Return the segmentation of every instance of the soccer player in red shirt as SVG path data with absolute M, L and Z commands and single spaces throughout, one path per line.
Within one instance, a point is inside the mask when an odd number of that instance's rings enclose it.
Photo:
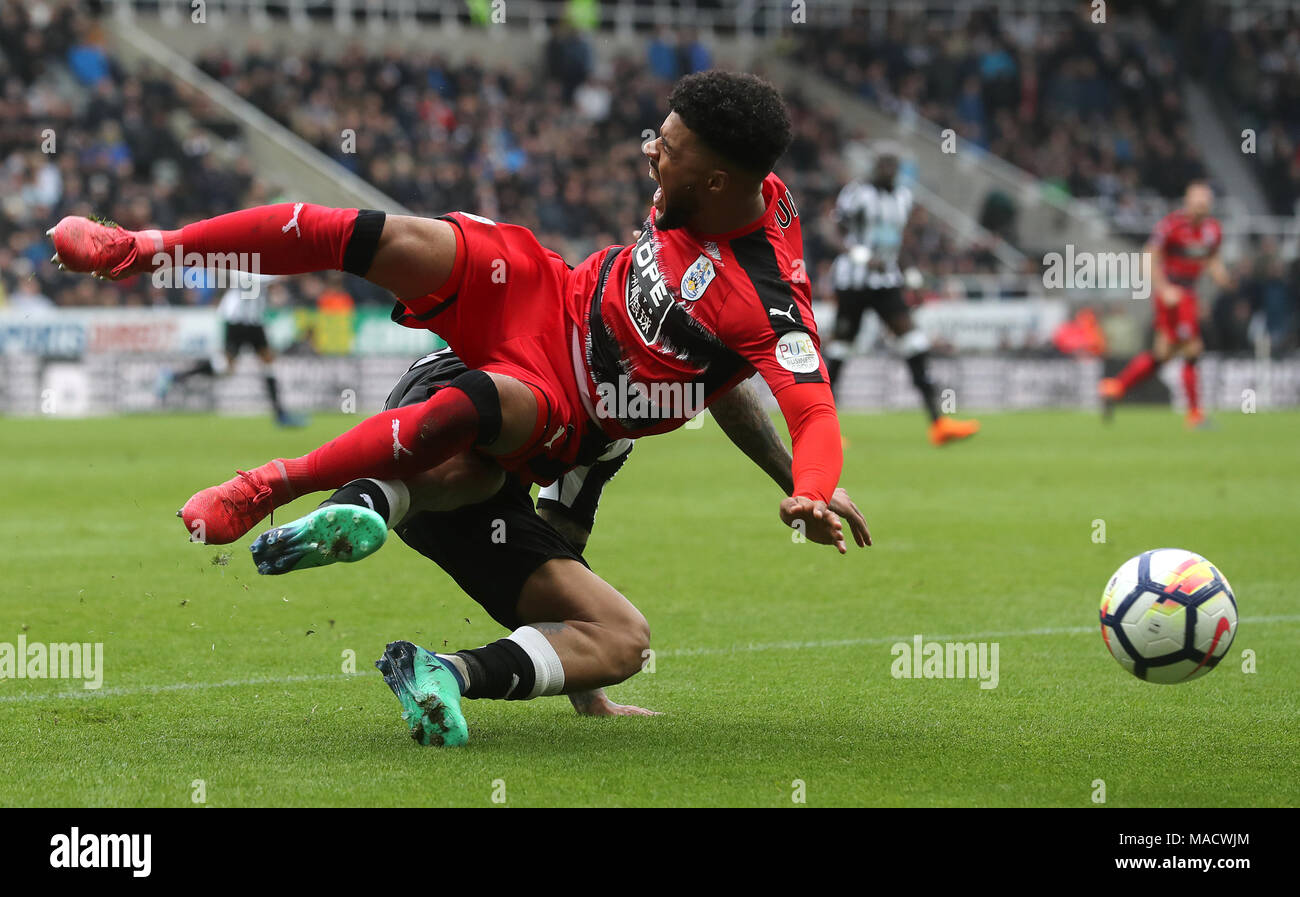
M 524 228 L 457 212 L 435 220 L 293 202 L 259 207 L 203 220 L 177 231 L 131 231 L 67 217 L 52 230 L 58 260 L 71 270 L 118 278 L 154 270 L 180 251 L 210 256 L 257 252 L 262 273 L 287 275 L 332 268 L 358 274 L 396 294 L 395 321 L 442 335 L 470 370 L 425 401 L 385 410 L 301 458 L 274 460 L 192 497 L 180 513 L 192 535 L 217 544 L 235 541 L 278 506 L 309 492 L 336 488 L 358 478 L 409 480 L 469 450 L 485 455 L 525 482 L 550 483 L 575 466 L 591 463 L 613 440 L 669 432 L 757 370 L 773 392 L 791 431 L 793 490 L 778 509 L 784 523 L 805 530 L 808 539 L 843 546 L 842 524 L 828 507 L 843 463 L 838 422 L 812 315 L 798 213 L 790 193 L 772 169 L 791 141 L 790 121 L 777 90 L 754 76 L 712 71 L 684 77 L 672 90 L 660 135 L 645 146 L 650 176 L 659 183 L 642 234 L 632 246 L 612 246 L 571 269 Z M 536 697 L 615 684 L 636 672 L 635 651 L 605 652 L 605 628 L 628 631 L 627 645 L 649 644 L 644 618 L 608 585 L 555 603 L 553 621 L 533 623 L 459 661 L 396 641 L 380 660 L 414 734 L 425 743 L 463 742 L 459 697 Z
M 1207 271 L 1218 285 L 1226 289 L 1231 287 L 1231 279 L 1219 256 L 1222 233 L 1219 221 L 1211 216 L 1214 195 L 1209 183 L 1194 180 L 1186 189 L 1183 208 L 1170 213 L 1159 222 L 1145 250 L 1152 256 L 1154 310 L 1154 336 L 1152 349 L 1135 356 L 1117 377 L 1103 379 L 1098 386 L 1105 416 L 1109 418 L 1115 404 L 1134 386 L 1150 376 L 1177 351 L 1184 357 L 1183 381 L 1188 403 L 1186 422 L 1189 427 L 1203 426 L 1205 418 L 1200 406 L 1198 378 L 1196 364 L 1204 348 L 1199 326 L 1199 305 L 1194 286 L 1203 271 Z

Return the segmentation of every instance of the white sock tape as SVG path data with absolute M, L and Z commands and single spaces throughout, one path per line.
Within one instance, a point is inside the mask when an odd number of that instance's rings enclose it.
M 410 507 L 410 495 L 409 490 L 404 481 L 372 479 L 383 494 L 389 505 L 389 517 L 387 521 L 389 528 L 395 528 L 406 516 Z
M 523 626 L 511 633 L 507 638 L 517 643 L 528 655 L 534 664 L 535 679 L 534 686 L 527 698 L 559 694 L 563 691 L 565 678 L 562 664 L 558 655 L 544 635 L 538 630 L 530 626 Z

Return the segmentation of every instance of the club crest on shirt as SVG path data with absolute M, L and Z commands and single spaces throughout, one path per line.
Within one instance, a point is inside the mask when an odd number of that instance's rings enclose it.
M 712 261 L 706 255 L 700 255 L 682 277 L 680 285 L 680 295 L 684 300 L 693 301 L 698 300 L 716 275 Z

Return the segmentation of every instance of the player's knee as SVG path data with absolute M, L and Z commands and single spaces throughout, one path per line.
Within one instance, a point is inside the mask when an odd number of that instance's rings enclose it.
M 894 335 L 896 339 L 903 340 L 915 333 L 920 334 L 917 338 L 924 339 L 924 334 L 917 330 L 909 312 L 903 312 L 886 320 L 886 325 Z
M 649 655 L 650 641 L 650 627 L 644 616 L 634 608 L 630 607 L 628 612 L 619 621 L 610 640 L 610 661 L 611 675 L 616 676 L 620 682 L 631 677 L 642 669 Z

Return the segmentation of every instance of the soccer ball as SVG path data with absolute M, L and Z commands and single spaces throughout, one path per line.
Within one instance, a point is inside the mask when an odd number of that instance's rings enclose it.
M 1218 569 L 1202 556 L 1180 549 L 1164 548 L 1147 551 L 1125 562 L 1108 581 L 1100 603 L 1101 635 L 1110 653 L 1123 668 L 1143 680 L 1171 685 L 1197 678 L 1212 670 L 1229 650 L 1235 635 L 1238 619 L 1235 598 L 1228 581 Z

